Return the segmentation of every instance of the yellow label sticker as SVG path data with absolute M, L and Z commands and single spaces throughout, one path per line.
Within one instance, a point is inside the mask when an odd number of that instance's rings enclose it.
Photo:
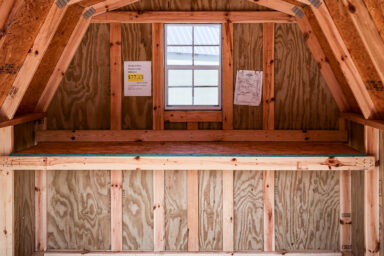
M 143 82 L 144 80 L 144 74 L 128 74 L 128 82 Z

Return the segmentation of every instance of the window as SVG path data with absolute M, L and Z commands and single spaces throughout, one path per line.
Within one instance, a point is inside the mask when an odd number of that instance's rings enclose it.
M 172 110 L 217 110 L 221 109 L 221 24 L 167 24 L 165 30 L 165 109 Z

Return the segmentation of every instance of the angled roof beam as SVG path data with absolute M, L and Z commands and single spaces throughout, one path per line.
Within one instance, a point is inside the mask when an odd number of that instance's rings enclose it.
M 368 92 L 361 76 L 359 73 L 357 68 L 333 20 L 325 3 L 321 0 L 320 6 L 316 7 L 311 4 L 311 8 L 322 30 L 330 45 L 333 52 L 336 57 L 351 89 L 354 95 L 365 118 L 368 119 L 374 118 L 377 113 L 376 109 L 372 100 Z
M 379 75 L 380 79 L 384 82 L 384 42 L 380 35 L 372 18 L 367 8 L 362 0 L 348 0 L 350 1 L 343 0 L 342 3 L 347 9 L 350 16 L 356 28 L 372 61 Z
M 250 2 L 272 9 L 285 13 L 290 15 L 295 16 L 295 14 L 293 10 L 296 6 L 290 3 L 286 2 L 282 0 L 247 0 Z
M 20 103 L 45 53 L 67 9 L 67 7 L 60 8 L 57 4 L 53 4 L 38 34 L 32 47 L 29 51 L 27 56 L 13 83 L 11 90 L 7 95 L 4 102 L 1 107 L 0 112 L 1 119 L 8 120 L 13 118 Z
M 68 67 L 80 44 L 88 28 L 91 21 L 91 17 L 131 4 L 138 2 L 140 0 L 106 0 L 102 2 L 97 4 L 96 4 L 85 10 L 80 18 L 76 27 L 69 40 L 67 45 L 64 50 L 51 76 L 48 81 L 46 86 L 35 108 L 35 112 L 46 112 Z

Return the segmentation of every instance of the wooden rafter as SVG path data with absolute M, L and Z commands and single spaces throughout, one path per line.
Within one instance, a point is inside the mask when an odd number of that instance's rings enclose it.
M 295 14 L 293 10 L 293 8 L 296 6 L 283 0 L 247 0 L 250 2 L 266 7 L 272 9 L 294 16 Z
M 310 9 L 311 8 L 320 26 L 330 45 L 332 50 L 338 61 L 343 72 L 365 118 L 373 118 L 377 113 L 376 109 L 372 100 L 368 92 L 360 74 L 336 26 L 330 14 L 326 5 L 322 1 L 322 4 L 317 8 L 311 5 Z

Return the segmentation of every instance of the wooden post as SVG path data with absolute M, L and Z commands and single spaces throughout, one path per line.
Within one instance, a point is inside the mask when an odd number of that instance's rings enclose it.
M 121 23 L 114 23 L 110 25 L 110 57 L 111 69 L 110 68 L 111 77 L 110 85 L 111 91 L 111 103 L 110 124 L 111 130 L 121 130 L 122 126 L 122 72 L 121 33 Z M 122 251 L 122 198 L 122 188 L 123 176 L 121 170 L 111 170 L 111 251 Z
M 380 251 L 379 232 L 379 165 L 365 171 L 364 180 L 364 223 L 365 245 L 365 256 L 378 256 Z M 379 160 L 379 130 L 371 127 L 365 126 L 365 148 L 367 154 L 375 157 L 378 162 Z
M 160 23 L 156 23 L 152 25 L 152 36 L 153 44 L 152 48 L 153 54 L 152 52 L 153 57 L 152 61 L 153 69 L 152 67 L 153 77 L 153 130 L 164 130 L 164 72 L 163 53 L 164 51 L 163 47 L 164 41 L 163 43 L 164 24 Z
M 222 75 L 223 73 L 222 82 L 222 95 L 223 129 L 226 130 L 233 130 L 233 93 L 234 89 L 233 82 L 233 37 L 233 23 L 224 23 L 223 26 L 222 60 Z
M 165 179 L 164 181 L 165 175 L 164 170 L 154 170 L 153 175 L 153 180 L 154 202 L 154 207 L 153 205 L 154 213 L 154 251 L 156 252 L 165 251 L 165 214 L 164 201 Z
M 266 23 L 263 27 L 263 99 L 263 130 L 274 130 L 274 36 L 274 23 Z M 264 187 L 263 191 L 264 195 L 264 251 L 269 252 L 275 250 L 274 206 L 274 171 L 264 171 Z
M 341 171 L 340 174 L 340 251 L 345 255 L 352 255 L 352 218 L 351 207 L 352 209 L 351 202 L 351 171 Z
M 199 251 L 199 245 L 198 234 L 199 230 L 198 223 L 199 225 L 198 200 L 198 170 L 188 170 L 187 173 L 187 211 L 188 233 L 188 251 Z
M 47 170 L 36 170 L 35 173 L 35 251 L 47 251 Z
M 2 256 L 14 256 L 14 170 L 0 170 L 0 237 L 0 251 Z M 0 155 L 8 155 L 13 152 L 14 138 L 14 131 L 13 126 L 8 126 L 10 127 L 0 128 Z
M 233 170 L 224 170 L 223 173 L 223 251 L 228 252 L 232 252 L 234 249 L 234 229 L 233 216 L 234 212 L 233 203 Z

